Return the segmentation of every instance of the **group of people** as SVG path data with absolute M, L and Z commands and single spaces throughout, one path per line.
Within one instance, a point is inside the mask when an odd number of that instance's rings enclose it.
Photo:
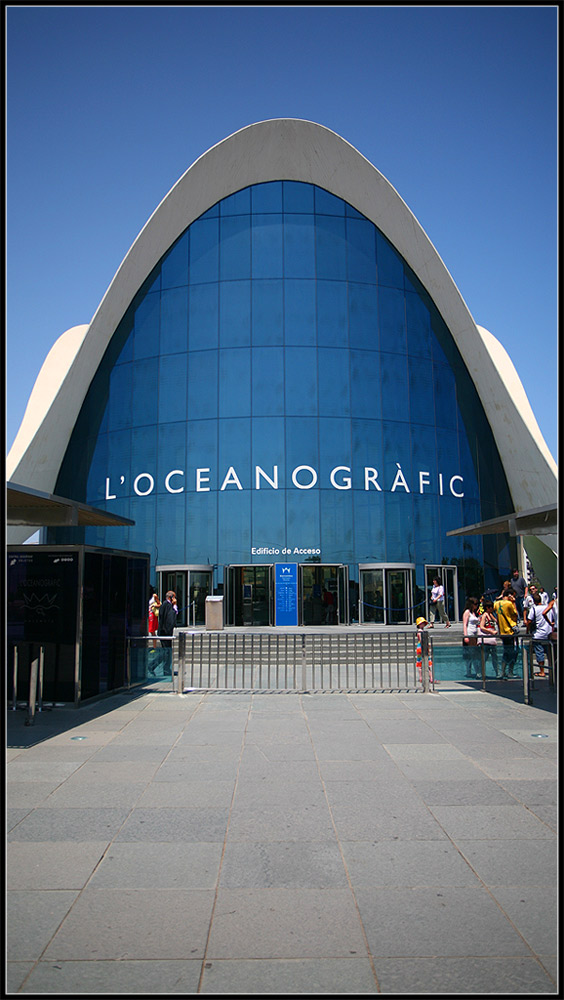
M 148 610 L 148 635 L 155 637 L 152 649 L 156 649 L 156 637 L 159 637 L 161 647 L 167 650 L 172 649 L 172 638 L 178 614 L 178 607 L 176 595 L 173 591 L 168 591 L 162 603 L 155 589 L 151 586 Z M 167 653 L 166 661 L 163 665 L 164 672 L 170 674 L 172 668 L 168 661 L 171 655 Z M 154 674 L 154 667 L 149 667 L 149 672 Z
M 463 646 L 467 677 L 481 677 L 482 665 L 482 649 L 485 660 L 490 659 L 496 676 L 504 680 L 514 676 L 518 650 L 518 636 L 523 626 L 532 639 L 534 652 L 538 668 L 536 675 L 542 678 L 546 676 L 545 661 L 548 640 L 556 638 L 558 616 L 557 587 L 550 598 L 543 588 L 534 584 L 528 585 L 515 568 L 510 580 L 504 581 L 500 595 L 493 601 L 489 595 L 468 598 L 463 613 Z M 416 625 L 419 635 L 423 630 L 434 628 L 436 613 L 447 628 L 451 626 L 444 609 L 444 590 L 439 580 L 434 578 L 431 594 L 429 621 L 422 617 L 417 618 Z M 501 667 L 498 663 L 497 637 L 501 639 Z
M 486 658 L 491 658 L 495 673 L 503 680 L 513 677 L 518 648 L 517 636 L 522 624 L 533 640 L 533 648 L 538 667 L 537 676 L 545 677 L 546 644 L 557 632 L 557 592 L 556 587 L 550 601 L 547 592 L 533 584 L 528 586 L 516 568 L 510 580 L 504 581 L 501 592 L 495 602 L 485 595 L 480 599 L 469 597 L 463 613 L 463 645 L 467 653 L 467 676 L 471 676 L 474 669 L 477 676 L 481 675 L 481 646 Z M 501 675 L 498 668 L 497 641 L 498 635 L 502 642 Z

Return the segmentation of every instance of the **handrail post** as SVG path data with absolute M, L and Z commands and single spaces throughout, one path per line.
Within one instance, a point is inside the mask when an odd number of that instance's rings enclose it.
M 126 641 L 126 686 L 129 691 L 131 688 L 131 636 L 128 635 Z
M 31 662 L 30 673 L 29 695 L 28 706 L 28 715 L 25 724 L 28 725 L 33 725 L 35 721 L 35 715 L 37 688 L 38 668 L 38 658 L 36 658 Z
M 482 689 L 486 691 L 486 675 L 485 654 L 484 643 L 482 642 L 480 643 L 481 659 L 482 685 Z
M 306 636 L 304 633 L 302 636 L 302 690 L 306 690 Z
M 17 708 L 17 692 L 18 670 L 18 647 L 15 643 L 13 653 L 14 651 L 13 666 L 13 702 L 12 709 L 15 711 Z
M 42 713 L 43 707 L 43 688 L 44 666 L 44 656 L 45 650 L 42 644 L 39 651 L 39 671 L 38 682 L 39 680 L 38 689 L 38 711 Z
M 524 700 L 524 704 L 533 704 L 533 699 L 531 695 L 531 689 L 529 683 L 529 661 L 525 640 L 522 644 L 523 662 L 523 678 Z
M 424 693 L 429 693 L 429 652 L 430 638 L 427 632 L 422 631 L 421 634 L 422 669 L 422 675 L 423 689 Z

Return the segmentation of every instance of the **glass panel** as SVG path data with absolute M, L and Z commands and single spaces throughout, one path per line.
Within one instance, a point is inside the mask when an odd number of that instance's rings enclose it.
M 161 354 L 173 354 L 185 352 L 188 346 L 188 291 L 186 287 L 164 290 L 161 295 Z
M 270 583 L 271 571 L 269 566 L 231 566 L 230 571 L 230 599 L 232 619 L 235 625 L 250 626 L 264 626 L 270 624 Z
M 224 349 L 220 352 L 219 367 L 219 407 L 220 417 L 228 417 L 250 415 L 251 409 L 251 392 L 250 349 L 243 348 Z
M 386 574 L 387 614 L 387 624 L 408 624 L 411 619 L 411 602 L 408 571 L 387 569 Z
M 278 278 L 283 276 L 283 238 L 282 215 L 260 215 L 252 217 L 252 274 L 254 278 Z
M 249 214 L 251 210 L 251 201 L 250 197 L 251 189 L 247 187 L 223 199 L 220 203 L 220 212 L 221 216 L 244 215 Z
M 377 569 L 375 570 L 362 570 L 360 574 L 361 588 L 361 598 L 362 604 L 361 621 L 367 623 L 384 624 L 384 595 L 383 570 Z
M 189 606 L 187 610 L 187 619 L 190 624 L 201 625 L 205 624 L 205 603 L 206 597 L 212 594 L 212 571 L 196 571 L 190 570 L 189 575 Z
M 161 266 L 161 285 L 162 289 L 170 288 L 187 284 L 188 280 L 188 260 L 189 238 L 187 231 L 178 241 L 169 252 L 164 259 Z
M 339 624 L 339 583 L 337 566 L 321 566 L 313 564 L 301 566 L 302 584 L 302 621 L 304 626 L 321 625 L 334 625 Z
M 351 346 L 358 349 L 378 350 L 380 345 L 378 322 L 378 290 L 375 285 L 363 284 L 363 285 L 350 282 L 348 287 L 349 291 L 348 306 L 349 328 L 349 338 Z
M 201 218 L 192 224 L 190 228 L 190 256 L 189 277 L 191 283 L 218 281 L 219 276 L 219 218 Z
M 160 293 L 152 293 L 144 297 L 135 310 L 134 354 L 136 359 L 157 356 L 160 350 L 159 337 L 160 315 Z
M 377 418 L 381 416 L 381 383 L 380 354 L 375 351 L 362 351 L 352 350 L 350 354 L 351 380 L 351 410 L 355 417 L 366 418 Z
M 317 394 L 317 373 L 316 352 L 314 348 L 287 347 L 285 354 L 286 413 L 300 415 L 310 415 L 317 414 L 318 405 Z
M 345 232 L 345 218 L 336 218 L 328 216 L 316 216 L 316 266 L 318 278 L 323 278 L 337 280 L 346 280 L 347 268 L 347 260 Z
M 218 366 L 219 352 L 215 350 L 193 352 L 190 356 L 188 371 L 188 419 L 216 418 L 218 409 Z
M 348 347 L 347 288 L 345 282 L 317 280 L 317 309 L 318 313 L 317 334 L 318 344 L 339 347 Z
M 295 215 L 285 214 L 284 219 L 284 272 L 286 278 L 315 278 L 315 231 L 312 217 L 304 215 Z
M 386 286 L 396 288 L 403 289 L 404 285 L 404 269 L 402 259 L 383 235 L 378 230 L 376 234 L 377 245 L 378 282 L 380 286 Z
M 253 213 L 281 213 L 283 209 L 282 196 L 282 182 L 276 181 L 257 184 L 251 188 L 251 193 L 252 209 Z
M 164 423 L 185 420 L 187 411 L 187 353 L 162 357 L 159 366 L 158 395 L 158 412 L 159 422 Z M 145 406 L 148 413 L 152 411 L 151 404 L 152 400 L 150 396 L 146 396 Z
M 282 281 L 270 280 L 254 280 L 252 284 L 252 345 L 283 345 L 283 304 L 284 290 Z
M 251 335 L 251 283 L 247 281 L 228 281 L 220 284 L 220 343 L 222 347 L 244 347 L 250 345 Z
M 314 210 L 314 187 L 303 182 L 283 181 L 283 190 L 284 212 L 289 213 L 304 213 L 313 214 Z
M 406 349 L 405 311 L 404 296 L 403 292 L 391 288 L 379 287 L 378 304 L 380 336 L 380 350 L 387 352 L 405 355 Z
M 366 220 L 360 221 L 356 219 L 348 218 L 346 226 L 348 253 L 348 277 L 350 281 L 361 282 L 369 282 L 376 284 L 376 250 L 375 227 Z
M 252 415 L 284 415 L 284 353 L 282 348 L 274 347 L 254 347 L 252 354 Z
M 337 216 L 344 216 L 345 212 L 345 203 L 339 198 L 325 190 L 317 186 L 314 188 L 315 202 L 315 210 L 317 214 Z
M 250 221 L 247 216 L 235 216 L 220 219 L 220 280 L 226 280 L 245 279 L 250 277 L 251 257 Z
M 194 351 L 218 346 L 219 316 L 219 285 L 214 282 L 209 284 L 199 285 L 194 285 L 190 288 L 189 307 L 189 349 Z
M 284 283 L 284 311 L 285 341 L 286 345 L 314 345 L 316 341 L 316 283 L 312 281 L 304 281 L 287 279 Z
M 318 348 L 319 407 L 319 416 L 349 416 L 351 411 L 349 377 L 349 356 L 347 351 L 336 349 L 330 349 Z

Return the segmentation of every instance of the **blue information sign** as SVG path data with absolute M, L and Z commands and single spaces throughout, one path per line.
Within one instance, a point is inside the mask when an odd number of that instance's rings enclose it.
M 297 563 L 283 564 L 278 562 L 275 566 L 275 618 L 277 626 L 293 626 L 298 624 L 298 584 Z

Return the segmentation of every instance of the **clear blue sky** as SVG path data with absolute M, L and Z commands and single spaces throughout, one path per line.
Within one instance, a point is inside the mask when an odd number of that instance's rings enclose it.
M 7 27 L 7 447 L 12 444 L 41 364 L 58 336 L 72 326 L 90 321 L 121 261 L 151 213 L 192 162 L 214 144 L 246 125 L 279 116 L 314 120 L 343 136 L 385 175 L 421 223 L 453 277 L 476 322 L 490 330 L 507 349 L 520 376 L 548 446 L 557 457 L 557 55 L 558 5 L 455 7 L 91 7 L 7 6 Z

